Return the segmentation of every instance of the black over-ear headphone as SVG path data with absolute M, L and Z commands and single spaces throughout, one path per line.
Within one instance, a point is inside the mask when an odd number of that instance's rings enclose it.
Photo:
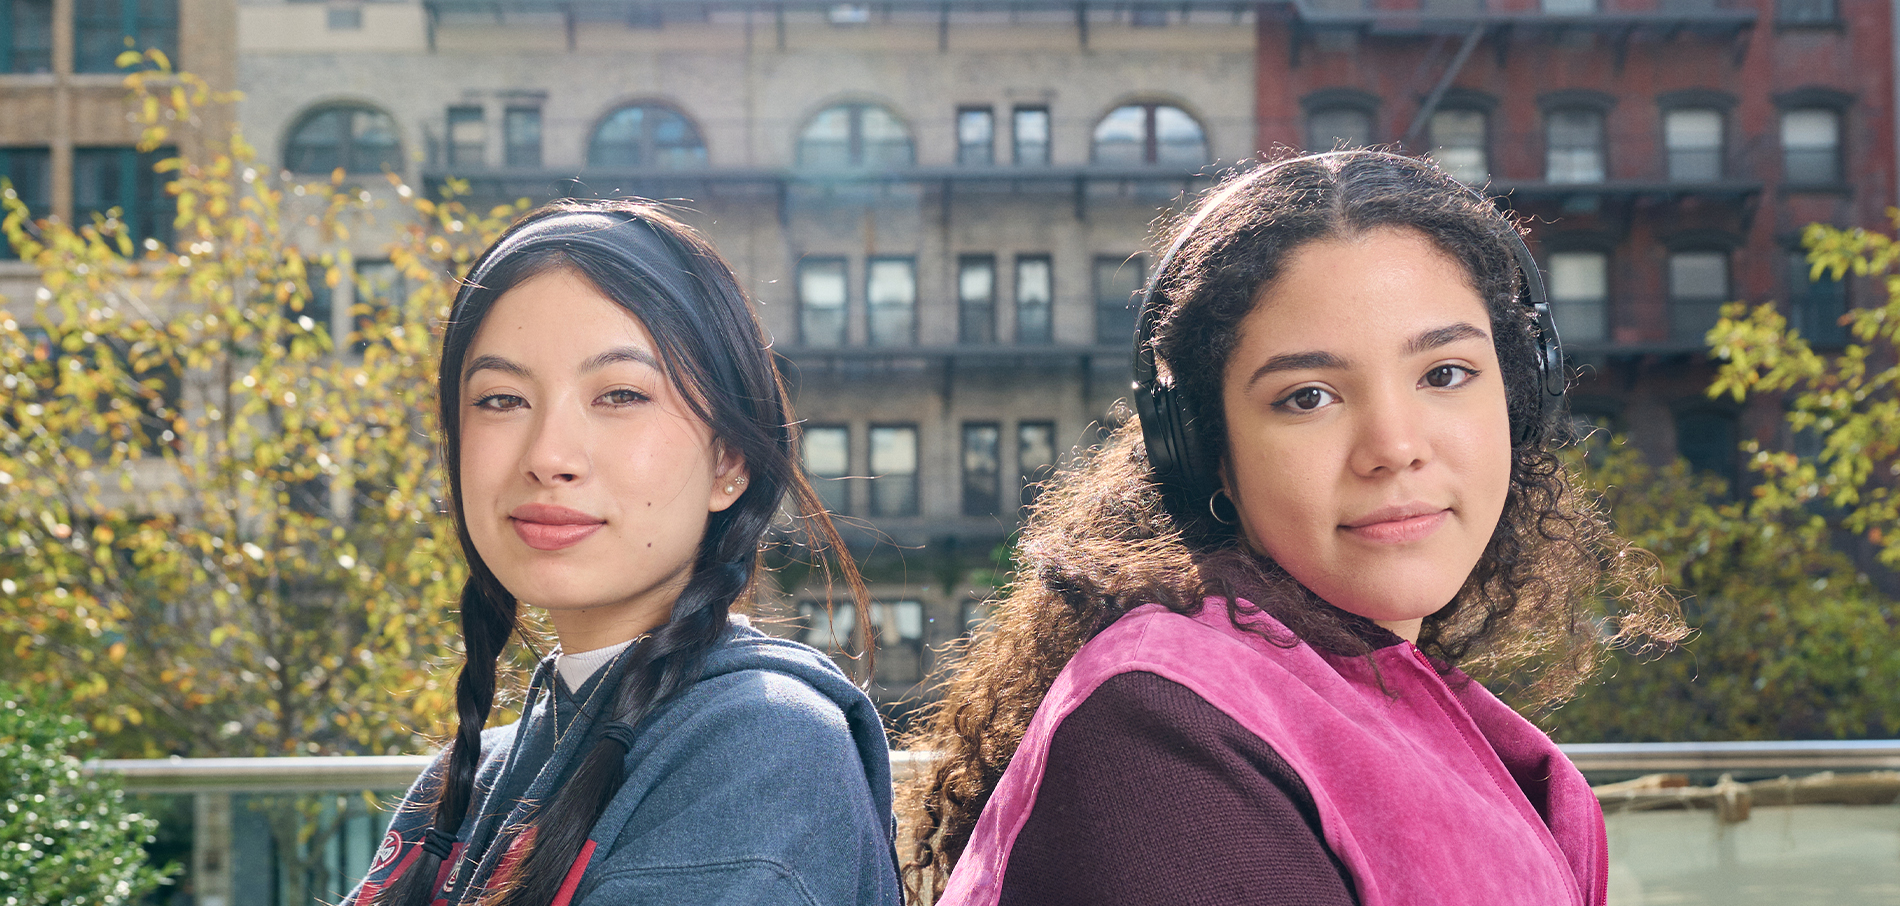
M 1209 215 L 1266 174 L 1285 165 L 1346 154 L 1366 154 L 1360 151 L 1306 155 L 1264 166 L 1233 183 L 1202 204 L 1159 261 L 1141 295 L 1135 344 L 1133 397 L 1151 467 L 1159 482 L 1195 492 L 1208 483 L 1207 477 L 1196 474 L 1194 464 L 1201 461 L 1202 439 L 1192 424 L 1193 416 L 1172 385 L 1165 385 L 1159 380 L 1152 338 L 1161 314 L 1156 293 L 1174 258 Z M 1514 427 L 1514 441 L 1522 442 L 1536 437 L 1552 400 L 1561 400 L 1567 384 L 1562 351 L 1541 273 L 1522 234 L 1514 229 L 1509 232 L 1521 279 L 1520 300 L 1529 307 L 1535 321 L 1533 331 L 1541 391 L 1532 395 L 1532 411 Z M 1493 201 L 1473 187 L 1462 187 L 1488 205 Z

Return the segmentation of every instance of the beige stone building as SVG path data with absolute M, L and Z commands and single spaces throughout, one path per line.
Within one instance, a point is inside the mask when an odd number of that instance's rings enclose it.
M 128 120 L 127 94 L 116 58 L 129 47 L 161 49 L 177 68 L 190 70 L 222 90 L 234 86 L 237 54 L 235 0 L 10 0 L 8 16 L 0 17 L 0 171 L 36 215 L 49 214 L 69 221 L 120 208 L 135 238 L 169 238 L 173 208 L 151 166 L 165 151 L 137 152 L 139 127 Z M 12 249 L 0 248 L 0 297 L 30 295 L 38 281 L 31 268 L 11 259 Z
M 1146 276 L 1151 223 L 1179 195 L 1207 183 L 1200 175 L 1253 154 L 1255 27 L 1252 6 L 1195 2 L 1136 8 L 1117 3 L 733 3 L 674 0 L 647 3 L 417 2 L 322 3 L 250 0 L 238 8 L 240 121 L 265 160 L 304 173 L 395 171 L 427 186 L 461 176 L 484 198 L 635 195 L 677 201 L 728 255 L 756 298 L 790 373 L 806 431 L 806 461 L 860 553 L 878 601 L 879 693 L 888 703 L 912 696 L 937 647 L 961 634 L 986 593 L 992 553 L 1013 529 L 1026 488 L 1095 433 L 1129 383 L 1130 294 Z M 815 644 L 831 641 L 815 590 L 793 588 L 786 603 Z

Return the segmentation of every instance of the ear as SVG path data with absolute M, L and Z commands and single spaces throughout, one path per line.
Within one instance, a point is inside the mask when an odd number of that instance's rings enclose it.
M 720 512 L 730 507 L 747 491 L 749 484 L 749 473 L 743 456 L 732 450 L 725 443 L 715 441 L 715 470 L 708 512 Z

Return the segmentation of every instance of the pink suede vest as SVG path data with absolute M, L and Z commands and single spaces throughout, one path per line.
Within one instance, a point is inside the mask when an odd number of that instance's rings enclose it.
M 1255 733 L 1289 763 L 1309 788 L 1321 819 L 1326 845 L 1344 862 L 1364 906 L 1425 906 L 1429 904 L 1602 906 L 1606 898 L 1607 851 L 1602 813 L 1585 779 L 1546 736 L 1475 682 L 1456 672 L 1441 679 L 1414 645 L 1403 643 L 1374 652 L 1384 690 L 1363 659 L 1326 656 L 1305 645 L 1283 649 L 1231 625 L 1224 602 L 1214 598 L 1192 619 L 1152 605 L 1133 610 L 1081 649 L 1051 687 L 977 825 L 970 844 L 957 864 L 939 906 L 992 906 L 997 902 L 1011 847 L 1034 806 L 1052 735 L 1060 723 L 1107 678 L 1126 672 L 1149 671 L 1184 685 Z M 1268 616 L 1251 617 L 1284 637 L 1285 630 Z

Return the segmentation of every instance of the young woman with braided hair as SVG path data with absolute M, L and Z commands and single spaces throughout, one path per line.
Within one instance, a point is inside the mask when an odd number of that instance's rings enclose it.
M 802 519 L 813 557 L 830 555 L 865 615 L 864 586 L 795 457 L 792 415 L 764 335 L 730 269 L 698 234 L 649 204 L 569 201 L 527 214 L 474 265 L 457 297 L 443 338 L 439 395 L 450 499 L 470 573 L 460 604 L 466 658 L 457 684 L 458 728 L 449 748 L 407 795 L 369 874 L 347 902 L 356 906 L 559 906 L 612 903 L 895 904 L 898 899 L 887 742 L 873 704 L 824 654 L 761 634 L 732 612 L 754 596 L 762 541 L 788 496 Z M 519 624 L 519 604 L 542 609 L 562 648 L 536 668 L 519 723 L 484 731 L 496 693 L 496 663 Z
M 1327 906 L 1350 904 L 1602 904 L 1607 872 L 1603 819 L 1587 783 L 1550 740 L 1455 666 L 1515 667 L 1529 699 L 1558 700 L 1592 672 L 1607 640 L 1678 639 L 1683 628 L 1648 559 L 1619 539 L 1551 452 L 1562 433 L 1563 364 L 1535 265 L 1515 226 L 1483 196 L 1421 161 L 1375 150 L 1292 158 L 1237 176 L 1204 199 L 1163 258 L 1142 300 L 1134 416 L 1042 493 L 1020 538 L 1015 582 L 943 683 L 941 700 L 907 747 L 941 753 L 909 793 L 911 889 L 940 906 L 1169 904 Z

